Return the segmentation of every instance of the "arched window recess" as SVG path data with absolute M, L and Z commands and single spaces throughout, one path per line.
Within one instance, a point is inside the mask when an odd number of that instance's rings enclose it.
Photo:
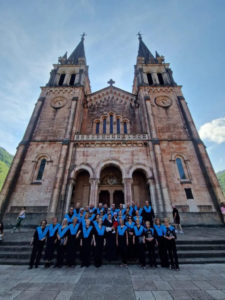
M 44 179 L 46 175 L 46 171 L 49 166 L 47 165 L 51 162 L 52 162 L 48 156 L 42 156 L 44 155 L 37 157 L 38 158 L 34 161 L 32 162 L 35 164 L 34 167 L 32 179 L 32 184 L 41 184 Z

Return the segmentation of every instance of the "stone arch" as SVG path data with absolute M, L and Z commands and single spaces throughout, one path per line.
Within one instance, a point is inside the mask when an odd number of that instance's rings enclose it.
M 123 179 L 125 176 L 125 170 L 123 164 L 120 160 L 116 159 L 110 159 L 112 160 L 107 160 L 100 162 L 97 166 L 96 176 L 99 180 L 100 176 L 100 174 L 102 170 L 106 167 L 111 165 L 112 166 L 118 167 L 122 174 Z
M 70 178 L 75 179 L 76 179 L 77 175 L 81 172 L 85 170 L 86 171 L 89 173 L 90 178 L 94 178 L 95 176 L 95 174 L 93 168 L 88 164 L 82 164 L 76 167 L 75 168 L 71 173 L 70 176 Z
M 138 170 L 142 171 L 145 175 L 147 179 L 152 179 L 153 177 L 153 175 L 152 170 L 143 164 L 136 164 L 132 166 L 131 166 L 128 171 L 128 177 L 131 178 L 132 178 L 133 174 L 136 170 Z

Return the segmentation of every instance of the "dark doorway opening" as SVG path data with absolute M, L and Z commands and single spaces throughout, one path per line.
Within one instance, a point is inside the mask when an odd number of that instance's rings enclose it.
M 109 208 L 110 206 L 110 196 L 109 191 L 100 191 L 99 198 L 99 203 L 100 203 L 104 204 L 102 205 L 107 204 Z
M 119 206 L 121 203 L 124 204 L 124 195 L 123 191 L 119 190 L 117 191 L 115 191 L 113 195 L 113 203 L 115 204 L 116 208 L 119 208 Z

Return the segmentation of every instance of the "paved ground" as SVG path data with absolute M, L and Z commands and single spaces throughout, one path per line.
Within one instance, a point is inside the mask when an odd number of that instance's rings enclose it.
M 214 240 L 220 240 L 225 238 L 225 226 L 217 227 L 204 227 L 196 226 L 194 227 L 184 227 L 184 234 L 178 234 L 178 240 L 208 240 L 210 237 Z M 11 232 L 11 230 L 7 229 L 5 231 L 5 236 L 4 240 L 7 241 L 30 241 L 34 231 L 34 229 L 22 228 L 20 233 L 16 231 L 13 235 Z
M 88 268 L 68 268 L 56 269 L 52 268 L 48 269 L 41 267 L 37 269 L 28 270 L 26 266 L 0 266 L 0 299 L 15 299 L 50 300 L 54 299 L 59 300 L 75 299 L 96 300 L 106 299 L 108 300 L 117 299 L 158 300 L 167 300 L 176 299 L 181 300 L 194 299 L 201 299 L 205 300 L 212 299 L 225 299 L 225 264 L 215 264 L 213 265 L 182 265 L 180 272 L 160 268 L 153 270 L 149 268 L 144 270 L 137 266 L 130 266 L 127 268 L 122 268 L 118 266 L 104 266 L 98 269 L 92 266 Z

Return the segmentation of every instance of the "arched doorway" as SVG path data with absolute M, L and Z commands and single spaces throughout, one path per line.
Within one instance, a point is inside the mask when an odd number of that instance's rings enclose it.
M 75 181 L 75 185 L 74 185 L 72 194 L 71 199 L 71 205 L 75 206 L 77 202 L 81 202 L 80 203 L 82 207 L 89 205 L 90 187 L 90 185 L 89 181 L 90 177 L 89 173 L 85 170 L 81 170 L 77 175 Z
M 143 206 L 145 205 L 145 201 L 150 201 L 150 196 L 149 187 L 147 183 L 147 179 L 145 173 L 141 170 L 135 170 L 132 176 L 133 181 L 132 188 L 133 198 L 132 198 L 135 203 L 141 205 L 139 206 Z
M 99 202 L 102 202 L 107 201 L 108 206 L 111 206 L 112 203 L 119 203 L 119 201 L 121 201 L 120 203 L 124 203 L 123 187 L 121 170 L 117 167 L 113 165 L 108 165 L 102 169 L 100 174 L 99 193 Z M 109 194 L 109 200 L 107 200 L 108 198 L 107 198 Z

